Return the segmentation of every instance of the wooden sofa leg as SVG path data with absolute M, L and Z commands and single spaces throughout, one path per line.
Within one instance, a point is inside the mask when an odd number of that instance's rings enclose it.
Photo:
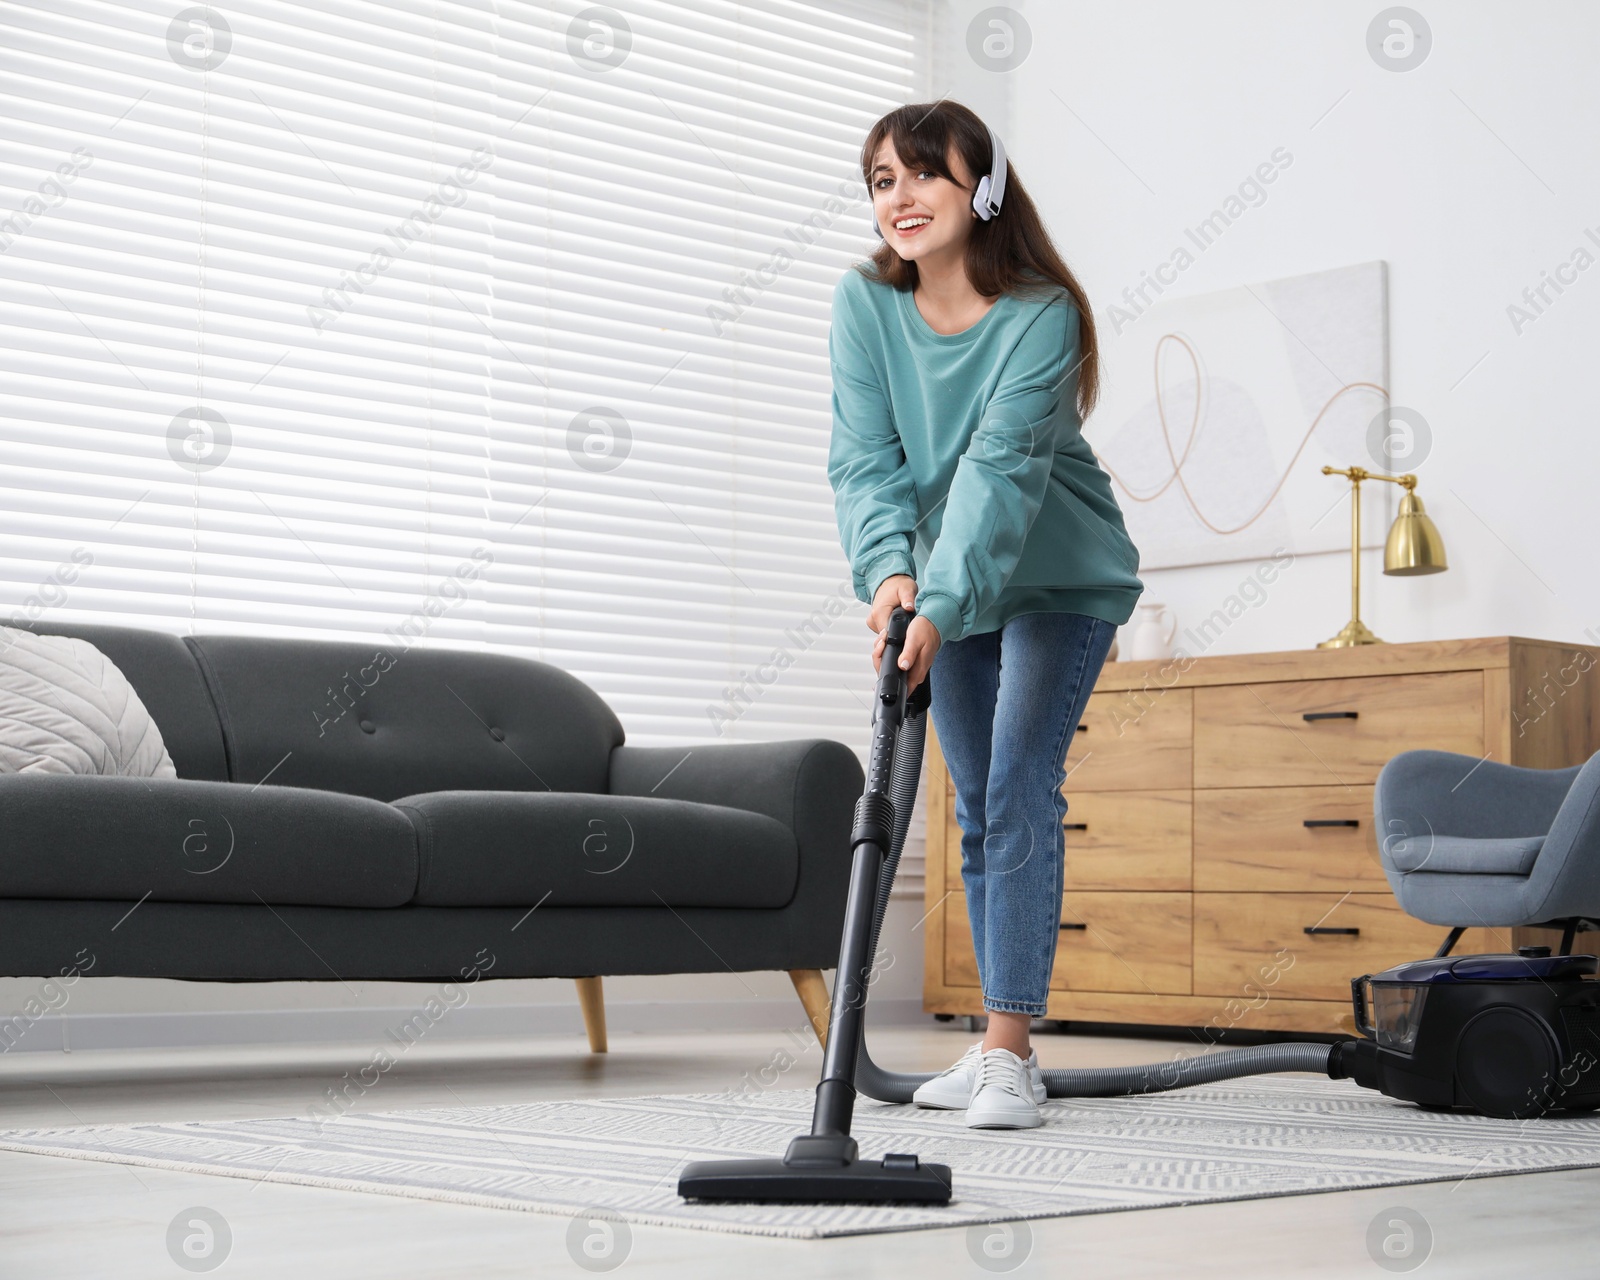
M 825 1047 L 830 1015 L 830 996 L 820 970 L 814 969 L 795 969 L 788 972 L 820 1044 Z
M 591 1053 L 604 1053 L 608 1052 L 605 1017 L 602 976 L 576 978 L 575 980 Z

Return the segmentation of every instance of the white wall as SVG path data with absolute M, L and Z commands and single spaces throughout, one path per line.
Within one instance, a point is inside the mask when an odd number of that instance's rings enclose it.
M 1400 75 L 1375 66 L 1364 39 L 1378 2 L 1034 2 L 1016 4 L 1033 31 L 1032 51 L 1015 71 L 983 71 L 966 56 L 968 22 L 989 4 L 939 0 L 933 94 L 963 100 L 994 124 L 1104 321 L 1104 305 L 1168 254 L 1185 227 L 1206 216 L 1276 146 L 1294 157 L 1261 206 L 1250 210 L 1168 292 L 1172 297 L 1379 258 L 1389 262 L 1392 401 L 1420 410 L 1433 429 L 1432 453 L 1415 471 L 1448 547 L 1450 572 L 1423 579 L 1383 579 L 1378 552 L 1366 552 L 1364 618 L 1388 641 L 1511 633 L 1573 640 L 1600 624 L 1600 600 L 1591 585 L 1600 506 L 1591 492 L 1600 464 L 1587 376 L 1600 312 L 1600 268 L 1589 270 L 1518 336 L 1506 313 L 1525 288 L 1600 233 L 1600 176 L 1594 159 L 1600 83 L 1591 73 L 1600 45 L 1600 7 L 1578 2 L 1461 0 L 1425 4 L 1435 43 L 1423 65 Z M 405 1007 L 418 989 L 402 984 L 213 985 L 91 979 L 73 988 L 68 1015 L 146 1010 Z M 1304 555 L 1209 652 L 1309 648 L 1347 618 L 1347 554 Z M 610 979 L 607 990 L 625 1027 L 628 1003 L 681 1002 L 691 1022 L 751 1019 L 783 1026 L 799 1009 L 783 974 Z M 895 901 L 883 942 L 894 957 L 874 995 L 903 1014 L 921 997 L 921 902 Z M 1167 601 L 1188 624 L 1211 612 L 1252 566 L 1233 564 L 1145 573 L 1147 598 Z M 473 994 L 479 1004 L 542 1004 L 574 1027 L 572 984 L 556 980 L 488 984 Z M 38 983 L 1 980 L 0 1011 L 17 1009 Z M 1102 322 L 1108 378 L 1139 376 L 1118 363 L 1115 338 Z

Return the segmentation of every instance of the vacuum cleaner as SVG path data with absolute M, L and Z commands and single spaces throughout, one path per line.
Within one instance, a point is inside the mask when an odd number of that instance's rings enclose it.
M 1517 1118 L 1600 1108 L 1600 989 L 1594 955 L 1550 955 L 1548 948 L 1526 947 L 1514 955 L 1439 956 L 1356 978 L 1351 984 L 1356 1026 L 1363 1038 L 1332 1043 L 1292 1042 L 1204 1053 L 1171 1061 L 1133 1066 L 1042 1071 L 1048 1097 L 1108 1097 L 1160 1092 L 1237 1077 L 1278 1072 L 1324 1073 L 1430 1109 L 1466 1108 L 1494 1116 Z M 952 1169 L 905 1152 L 864 1160 L 850 1131 L 856 1095 L 905 1104 L 934 1073 L 889 1072 L 872 1061 L 863 1029 L 872 963 L 918 785 L 931 693 L 930 677 L 908 696 L 906 673 L 897 666 L 911 614 L 897 606 L 891 614 L 876 686 L 866 787 L 854 810 L 852 865 L 828 1032 L 810 1132 L 793 1137 L 783 1157 L 694 1160 L 679 1175 L 678 1194 L 687 1200 L 945 1204 L 952 1198 Z

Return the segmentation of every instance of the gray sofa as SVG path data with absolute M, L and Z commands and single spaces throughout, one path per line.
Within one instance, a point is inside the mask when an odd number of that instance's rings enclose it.
M 0 774 L 0 975 L 52 977 L 93 956 L 91 974 L 214 981 L 345 980 L 459 981 L 468 976 L 578 978 L 593 1049 L 606 1047 L 598 976 L 788 970 L 814 1024 L 825 1031 L 827 994 L 819 972 L 836 962 L 849 875 L 851 817 L 865 777 L 854 751 L 830 739 L 672 747 L 628 747 L 619 719 L 588 685 L 550 664 L 494 652 L 220 635 L 187 637 L 132 627 L 38 623 L 36 631 L 85 638 L 126 674 L 161 731 L 178 778 Z

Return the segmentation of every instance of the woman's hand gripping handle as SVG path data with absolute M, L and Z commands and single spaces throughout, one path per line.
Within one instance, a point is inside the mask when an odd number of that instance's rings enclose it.
M 885 579 L 877 589 L 867 622 L 875 634 L 872 658 L 875 673 L 879 671 L 887 637 L 889 615 L 896 606 L 913 615 L 917 584 L 910 575 L 896 574 Z M 936 626 L 919 616 L 912 616 L 900 658 L 900 667 L 908 672 L 907 693 L 916 689 L 926 677 L 942 641 Z

